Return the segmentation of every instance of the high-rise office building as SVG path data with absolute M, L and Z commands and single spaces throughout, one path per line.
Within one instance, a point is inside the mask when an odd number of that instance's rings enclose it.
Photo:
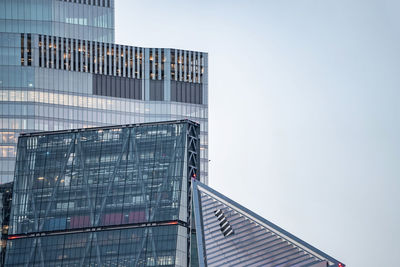
M 199 181 L 200 128 L 197 123 L 185 120 L 177 121 L 27 134 L 21 135 L 19 139 L 12 208 L 5 266 L 57 266 L 61 267 L 80 266 L 250 266 L 344 267 L 343 264 L 219 193 Z
M 6 266 L 188 266 L 190 261 L 191 215 L 191 196 L 190 192 L 192 177 L 199 177 L 200 126 L 187 120 L 168 123 L 152 123 L 140 125 L 132 125 L 23 135 L 19 138 L 18 151 L 9 234 L 9 244 L 7 248 Z
M 17 136 L 22 132 L 45 131 L 123 124 L 182 119 L 186 118 L 200 123 L 201 130 L 200 134 L 201 144 L 200 158 L 202 182 L 208 182 L 208 53 L 165 48 L 146 48 L 114 44 L 114 0 L 0 0 L 0 184 L 12 181 L 15 161 Z

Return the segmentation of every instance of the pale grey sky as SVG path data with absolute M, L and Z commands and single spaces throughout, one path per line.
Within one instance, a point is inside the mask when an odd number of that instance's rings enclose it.
M 116 0 L 116 42 L 125 44 L 154 47 L 171 47 L 209 52 L 210 186 L 352 267 L 399 266 L 400 236 L 400 1 L 396 0 L 206 0 L 199 1 L 166 0 Z

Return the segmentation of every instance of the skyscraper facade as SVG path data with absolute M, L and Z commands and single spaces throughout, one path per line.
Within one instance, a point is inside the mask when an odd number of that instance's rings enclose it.
M 191 252 L 190 253 L 192 201 L 190 193 L 192 178 L 199 177 L 200 128 L 198 124 L 188 121 L 176 121 L 167 123 L 153 123 L 45 133 L 24 134 L 19 138 L 17 162 L 6 262 L 5 266 L 167 266 L 190 266 Z
M 200 160 L 202 181 L 208 183 L 208 53 L 166 48 L 146 48 L 115 44 L 114 21 L 114 0 L 0 0 L 0 184 L 12 181 L 15 162 L 17 137 L 21 132 L 48 131 L 110 125 L 182 119 L 186 118 L 200 123 L 201 127 L 200 135 L 201 143 Z

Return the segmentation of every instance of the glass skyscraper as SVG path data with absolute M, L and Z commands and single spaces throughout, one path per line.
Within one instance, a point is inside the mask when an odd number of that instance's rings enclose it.
M 190 261 L 191 215 L 192 201 L 190 191 L 192 178 L 199 177 L 200 128 L 198 124 L 188 121 L 177 121 L 168 123 L 152 123 L 140 125 L 132 125 L 23 135 L 19 138 L 17 162 L 6 262 L 5 266 L 183 266 L 188 266 Z
M 146 48 L 114 44 L 114 0 L 0 0 L 0 183 L 12 182 L 15 163 L 17 135 L 24 132 L 49 131 L 111 125 L 183 119 L 189 119 L 200 123 L 201 148 L 200 152 L 201 178 L 203 182 L 208 183 L 208 53 L 166 48 Z
M 25 134 L 19 136 L 16 169 L 5 266 L 53 266 L 62 267 L 83 266 L 114 267 L 141 266 L 250 266 L 345 267 L 342 263 L 296 237 L 200 182 L 199 175 L 200 128 L 198 124 L 187 120 L 152 123 Z

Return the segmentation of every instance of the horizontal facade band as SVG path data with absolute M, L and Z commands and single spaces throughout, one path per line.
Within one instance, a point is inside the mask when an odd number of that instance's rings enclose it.
M 188 228 L 188 224 L 182 221 L 178 220 L 173 220 L 171 221 L 145 222 L 141 223 L 137 223 L 118 225 L 103 226 L 95 227 L 90 227 L 78 228 L 70 230 L 51 231 L 45 232 L 46 231 L 40 232 L 34 232 L 26 234 L 9 235 L 7 240 L 12 240 L 24 238 L 34 238 L 48 236 L 62 235 L 71 234 L 83 233 L 92 232 L 106 231 L 126 229 L 141 228 L 151 227 L 166 226 L 177 225 L 182 226 Z

